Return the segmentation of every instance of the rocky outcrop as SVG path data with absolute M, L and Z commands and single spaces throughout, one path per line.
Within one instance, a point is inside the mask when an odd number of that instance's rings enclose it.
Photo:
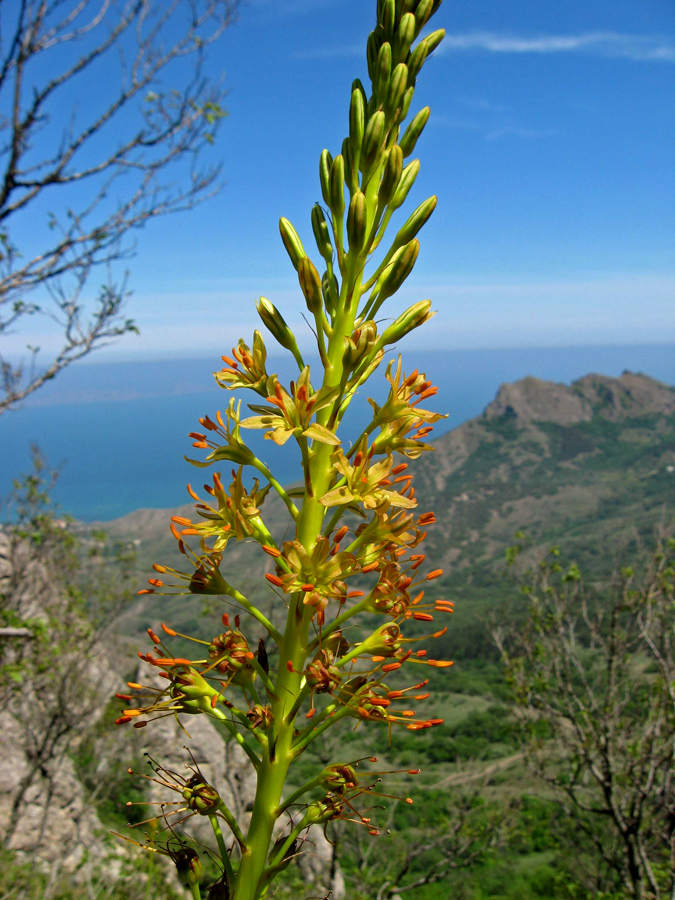
M 510 416 L 522 426 L 535 422 L 552 422 L 565 426 L 591 421 L 596 414 L 613 421 L 656 414 L 672 414 L 675 410 L 675 389 L 642 374 L 624 372 L 619 378 L 590 374 L 576 381 L 570 386 L 528 377 L 514 383 L 502 385 L 495 398 L 486 408 L 483 416 L 488 420 Z

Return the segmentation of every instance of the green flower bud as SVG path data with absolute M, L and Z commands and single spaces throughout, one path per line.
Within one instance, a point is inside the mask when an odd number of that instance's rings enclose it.
M 385 97 L 391 76 L 392 64 L 391 44 L 385 42 L 379 49 L 375 75 L 376 76 L 373 82 L 373 93 L 379 97 Z
M 435 11 L 434 6 L 434 0 L 420 0 L 415 11 L 414 16 L 416 25 L 415 38 L 419 34 L 424 26 L 429 20 Z
M 439 46 L 445 36 L 445 29 L 440 29 L 433 32 L 425 38 L 424 42 L 426 46 L 428 56 Z
M 406 158 L 411 155 L 415 148 L 416 144 L 424 129 L 428 121 L 430 114 L 430 108 L 427 106 L 418 112 L 409 124 L 401 139 L 400 144 L 403 153 L 403 157 Z
M 385 330 L 378 343 L 379 347 L 395 343 L 416 328 L 423 324 L 435 314 L 430 312 L 431 304 L 431 300 L 424 300 L 413 305 L 400 316 Z
M 365 194 L 359 190 L 354 193 L 350 203 L 347 220 L 347 233 L 349 244 L 350 252 L 353 251 L 358 254 L 362 251 L 366 239 L 367 227 L 367 208 Z
M 190 887 L 194 885 L 198 885 L 202 876 L 202 866 L 198 854 L 192 848 L 186 847 L 182 847 L 179 851 L 173 854 L 173 858 L 176 868 L 178 880 L 185 886 Z
M 317 247 L 321 255 L 328 264 L 332 262 L 333 250 L 330 235 L 330 231 L 322 207 L 318 203 L 313 206 L 311 217 L 312 227 Z
M 281 346 L 293 352 L 297 351 L 297 342 L 289 327 L 281 314 L 271 302 L 264 297 L 260 297 L 256 304 L 257 311 L 263 322 L 273 336 Z
M 349 132 L 352 145 L 357 153 L 359 152 L 363 141 L 365 128 L 365 100 L 364 95 L 361 89 L 355 88 L 352 93 L 349 116 Z
M 322 277 L 322 295 L 325 306 L 329 313 L 333 314 L 336 312 L 339 298 L 339 284 L 335 275 L 330 279 L 327 270 Z
M 432 215 L 437 205 L 437 200 L 436 196 L 432 196 L 422 203 L 411 215 L 396 235 L 395 243 L 398 247 L 408 243 L 416 236 Z
M 394 40 L 392 50 L 394 59 L 404 60 L 409 52 L 411 45 L 415 37 L 416 29 L 416 17 L 411 13 L 406 13 L 402 17 L 399 23 Z
M 282 217 L 279 224 L 280 233 L 285 247 L 295 269 L 297 270 L 300 260 L 306 256 L 303 246 L 297 233 L 293 226 L 286 218 Z
M 409 83 L 413 85 L 426 59 L 427 53 L 427 47 L 423 40 L 412 52 L 407 62 L 409 73 Z
M 386 40 L 390 41 L 393 37 L 395 24 L 395 0 L 381 0 L 381 3 L 378 3 L 378 21 L 382 26 L 384 30 Z
M 320 180 L 323 199 L 326 204 L 330 206 L 330 181 L 331 169 L 333 161 L 332 157 L 328 150 L 324 149 L 321 154 L 320 161 Z
M 378 38 L 377 34 L 375 32 L 371 32 L 368 39 L 367 46 L 367 56 L 368 72 L 371 82 L 376 81 L 377 66 L 378 56 L 381 43 Z
M 387 299 L 397 292 L 412 271 L 419 253 L 419 241 L 413 240 L 396 252 L 381 278 L 378 296 L 378 306 Z
M 400 109 L 399 121 L 403 121 L 407 117 L 412 101 L 414 94 L 414 85 L 411 85 L 404 93 Z
M 394 113 L 402 104 L 407 85 L 408 77 L 408 72 L 407 67 L 404 63 L 400 63 L 395 69 L 391 78 L 385 102 L 385 108 L 388 114 Z
M 398 209 L 405 201 L 414 183 L 419 172 L 420 166 L 419 160 L 414 160 L 404 168 L 398 185 L 389 205 L 394 210 Z
M 379 199 L 381 203 L 388 204 L 397 188 L 401 178 L 403 166 L 403 153 L 400 146 L 396 145 L 390 151 L 386 161 L 382 178 L 379 190 Z
M 358 177 L 358 168 L 353 146 L 350 140 L 347 138 L 343 140 L 342 149 L 342 155 L 344 160 L 345 178 L 348 188 L 351 194 L 358 190 L 359 186 Z
M 345 180 L 344 158 L 339 154 L 333 161 L 331 168 L 330 179 L 330 189 L 329 206 L 335 219 L 341 219 L 344 214 L 345 206 L 344 190 Z
M 318 272 L 311 260 L 307 256 L 301 260 L 298 271 L 300 286 L 304 296 L 308 309 L 314 314 L 318 313 L 322 308 L 322 303 L 321 280 Z
M 372 169 L 376 162 L 383 148 L 385 133 L 385 113 L 382 111 L 377 111 L 369 120 L 366 128 L 361 155 L 361 169 L 364 175 Z

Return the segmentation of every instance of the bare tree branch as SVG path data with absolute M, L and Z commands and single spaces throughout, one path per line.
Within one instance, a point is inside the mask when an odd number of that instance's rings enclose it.
M 129 292 L 114 281 L 111 266 L 133 255 L 132 234 L 156 217 L 189 209 L 217 192 L 220 166 L 200 167 L 201 151 L 212 142 L 223 116 L 223 86 L 210 83 L 204 75 L 205 53 L 233 20 L 239 0 L 60 0 L 22 3 L 0 7 L 0 337 L 13 333 L 31 316 L 51 317 L 62 333 L 62 347 L 38 369 L 37 348 L 27 347 L 28 358 L 22 362 L 0 356 L 0 413 L 19 403 L 70 364 L 108 341 L 136 329 L 132 320 L 123 318 L 122 309 Z M 41 213 L 30 246 L 16 246 L 12 236 L 28 215 L 34 219 L 37 201 L 54 202 L 60 212 Z M 102 265 L 109 269 L 108 281 L 93 302 L 84 298 L 92 271 Z M 79 93 L 88 100 L 72 107 L 72 95 Z

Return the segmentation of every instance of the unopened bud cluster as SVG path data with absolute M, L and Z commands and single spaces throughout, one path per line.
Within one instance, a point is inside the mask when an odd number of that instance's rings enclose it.
M 279 232 L 299 281 L 299 295 L 311 318 L 319 364 L 306 362 L 295 334 L 277 307 L 263 296 L 256 303 L 261 322 L 274 341 L 294 357 L 298 375 L 286 385 L 269 369 L 264 335 L 256 330 L 250 347 L 241 339 L 214 377 L 223 389 L 256 395 L 245 412 L 234 398 L 190 435 L 198 457 L 189 461 L 200 468 L 234 465 L 231 483 L 215 470 L 201 492 L 187 486 L 195 505 L 195 517 L 174 517 L 170 527 L 186 565 L 181 570 L 158 563 L 144 594 L 209 594 L 223 597 L 238 613 L 224 613 L 219 631 L 197 637 L 180 634 L 168 624 L 148 631 L 152 647 L 139 655 L 157 677 L 130 684 L 118 722 L 143 728 L 155 717 L 206 715 L 242 747 L 255 771 L 258 789 L 246 829 L 197 769 L 189 779 L 157 781 L 179 792 L 185 813 L 210 819 L 223 866 L 223 877 L 209 888 L 208 897 L 259 900 L 300 851 L 305 830 L 345 816 L 379 834 L 371 820 L 353 811 L 358 796 L 378 796 L 379 772 L 360 772 L 359 762 L 336 762 L 293 791 L 293 763 L 328 729 L 345 720 L 422 730 L 441 722 L 408 708 L 429 698 L 424 668 L 401 686 L 400 674 L 414 667 L 446 668 L 451 662 L 432 658 L 420 644 L 447 631 L 432 625 L 429 635 L 409 634 L 409 620 L 424 624 L 453 611 L 451 601 L 426 597 L 442 570 L 428 571 L 421 547 L 435 514 L 419 510 L 408 461 L 431 449 L 425 439 L 441 416 L 420 406 L 437 391 L 421 371 L 403 372 L 401 359 L 390 361 L 384 373 L 390 390 L 383 404 L 371 399 L 372 420 L 360 434 L 349 433 L 346 415 L 353 396 L 380 368 L 389 348 L 433 316 L 430 300 L 420 300 L 381 329 L 382 308 L 411 275 L 419 254 L 418 235 L 437 207 L 435 196 L 424 201 L 401 224 L 388 247 L 382 245 L 393 215 L 405 202 L 421 169 L 418 159 L 410 160 L 430 116 L 428 107 L 409 118 L 417 77 L 444 34 L 426 27 L 442 0 L 377 0 L 377 23 L 366 44 L 370 89 L 357 80 L 352 84 L 347 135 L 338 154 L 322 151 L 319 168 L 322 202 L 313 207 L 307 229 L 318 253 L 312 260 L 295 226 L 282 217 Z M 221 563 L 231 541 L 257 544 L 264 590 L 273 592 L 273 612 L 267 614 L 221 573 Z M 244 435 L 248 429 L 262 430 L 271 447 L 294 440 L 302 456 L 301 491 L 286 491 L 271 467 L 248 447 Z M 164 815 L 179 876 L 195 897 L 201 897 L 199 855 Z M 262 505 L 271 490 L 279 496 L 289 517 L 283 542 L 278 542 L 266 524 Z M 179 656 L 174 647 L 191 640 L 195 652 Z

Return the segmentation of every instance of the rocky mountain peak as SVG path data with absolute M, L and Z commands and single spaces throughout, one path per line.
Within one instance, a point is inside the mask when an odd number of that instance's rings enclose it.
M 675 389 L 645 375 L 625 371 L 619 378 L 595 374 L 590 374 L 579 379 L 570 386 L 528 377 L 513 383 L 501 385 L 496 397 L 485 409 L 484 416 L 488 419 L 510 417 L 525 425 L 535 422 L 553 422 L 565 426 L 590 421 L 596 415 L 612 420 L 655 414 L 669 415 L 675 412 Z

